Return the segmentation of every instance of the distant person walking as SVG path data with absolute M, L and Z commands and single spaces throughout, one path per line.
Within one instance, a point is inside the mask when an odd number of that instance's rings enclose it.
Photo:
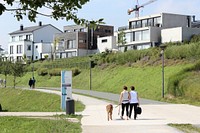
M 33 83 L 33 82 L 32 78 L 30 78 L 29 81 L 28 86 L 29 84 L 31 90 Z
M 129 117 L 131 120 L 132 110 L 134 106 L 134 118 L 136 121 L 137 115 L 137 114 L 136 110 L 139 105 L 139 101 L 138 94 L 135 90 L 135 87 L 133 86 L 131 86 L 130 97 L 130 106 Z
M 126 113 L 127 119 L 128 121 L 128 111 L 129 105 L 130 95 L 127 89 L 127 86 L 125 86 L 124 85 L 123 90 L 120 95 L 119 101 L 119 105 L 120 103 L 122 107 L 121 115 L 121 119 L 125 119 L 123 118 L 124 112 L 125 108 L 126 109 Z
M 34 77 L 33 77 L 32 81 L 33 79 L 33 88 L 35 88 L 35 83 L 36 81 Z

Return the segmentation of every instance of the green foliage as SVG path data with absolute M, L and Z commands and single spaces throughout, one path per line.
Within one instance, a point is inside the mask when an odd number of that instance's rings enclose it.
M 200 85 L 199 83 L 200 77 L 197 75 L 200 69 L 200 62 L 199 60 L 196 64 L 190 67 L 186 68 L 178 73 L 175 74 L 170 77 L 169 80 L 167 88 L 168 89 L 168 93 L 175 96 L 176 97 L 184 97 L 188 99 L 200 101 L 200 92 L 198 91 L 200 87 L 198 86 Z
M 193 35 L 190 40 L 191 43 L 199 43 L 200 41 L 200 34 L 196 35 Z
M 79 75 L 81 72 L 82 71 L 77 68 L 73 68 L 75 69 L 72 69 L 72 75 L 75 76 Z
M 86 4 L 90 0 L 77 0 L 69 1 L 59 0 L 55 1 L 43 0 L 44 1 L 38 0 L 30 1 L 24 0 L 20 0 L 16 3 L 18 4 L 17 8 L 15 8 L 14 0 L 4 0 L 5 4 L 1 4 L 0 2 L 0 15 L 7 11 L 8 12 L 12 12 L 17 19 L 18 21 L 23 19 L 24 16 L 28 17 L 29 20 L 35 22 L 35 20 L 37 17 L 37 15 L 41 15 L 46 17 L 50 17 L 57 20 L 60 19 L 66 19 L 66 21 L 72 20 L 78 25 L 88 25 L 88 23 L 94 27 L 98 26 L 97 25 L 97 24 L 101 24 L 103 23 L 103 19 L 89 21 L 85 19 L 81 18 L 78 17 L 76 12 L 80 9 L 82 8 L 82 6 Z M 41 12 L 40 8 L 44 9 L 48 9 L 46 10 L 51 11 L 48 15 L 48 13 Z
M 63 69 L 59 68 L 54 68 L 56 69 L 50 69 L 49 71 L 49 75 L 52 76 L 60 76 L 61 74 L 61 70 Z
M 118 41 L 117 42 L 119 46 L 121 45 L 122 46 L 126 44 L 126 40 L 125 33 L 124 31 L 120 31 L 118 35 Z
M 37 70 L 38 75 L 40 76 L 44 76 L 48 74 L 48 69 L 46 68 L 41 68 Z
M 189 43 L 191 44 L 180 45 L 176 46 L 178 45 L 174 45 L 166 48 L 165 53 L 165 57 L 168 59 L 189 59 L 193 58 L 194 59 L 198 59 L 200 56 L 200 43 Z

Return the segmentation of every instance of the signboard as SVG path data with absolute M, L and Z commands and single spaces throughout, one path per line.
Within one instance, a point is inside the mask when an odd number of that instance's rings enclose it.
M 72 99 L 72 71 L 61 71 L 61 108 L 64 110 L 66 110 L 66 99 Z

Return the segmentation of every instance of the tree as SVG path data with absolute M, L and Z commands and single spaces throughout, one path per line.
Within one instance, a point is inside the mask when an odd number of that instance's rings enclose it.
M 9 61 L 4 61 L 6 62 L 3 61 L 1 62 L 0 63 L 1 63 L 0 66 L 0 71 L 1 69 L 0 73 L 3 74 L 4 74 L 5 78 L 5 82 L 6 80 L 7 82 L 7 75 L 11 73 L 11 64 L 13 64 Z M 5 83 L 5 88 L 6 86 L 6 82 Z
M 25 65 L 21 62 L 16 62 L 12 64 L 11 67 L 11 72 L 14 77 L 14 89 L 16 85 L 16 77 L 20 77 L 23 76 L 24 72 L 25 74 Z
M 36 19 L 37 15 L 40 15 L 53 18 L 57 20 L 61 18 L 62 19 L 66 19 L 66 21 L 71 20 L 73 20 L 76 24 L 80 25 L 87 24 L 89 21 L 85 19 L 81 18 L 78 18 L 77 13 L 78 10 L 82 8 L 83 4 L 84 5 L 91 0 L 16 0 L 18 1 L 12 0 L 4 0 L 4 2 L 1 2 L 0 5 L 0 15 L 1 15 L 5 12 L 12 12 L 17 19 L 18 20 L 24 19 L 22 18 L 25 16 L 27 16 L 29 20 L 35 22 L 35 17 Z M 104 19 L 100 19 L 95 21 L 90 21 L 90 23 L 95 24 L 101 23 L 103 20 Z M 42 9 L 46 10 L 50 12 L 49 14 L 45 13 L 42 12 Z
M 56 59 L 56 49 L 60 41 L 60 38 L 59 37 L 55 37 L 53 43 L 53 51 L 54 55 L 52 55 L 52 60 L 55 59 Z
M 126 40 L 125 33 L 124 31 L 120 31 L 118 35 L 118 46 L 121 47 L 119 46 L 124 46 L 126 44 Z M 125 46 L 124 51 L 125 53 L 127 49 L 127 48 Z

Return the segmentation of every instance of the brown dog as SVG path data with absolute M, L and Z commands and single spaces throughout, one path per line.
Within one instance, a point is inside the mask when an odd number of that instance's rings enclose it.
M 112 104 L 108 104 L 106 107 L 107 115 L 108 121 L 111 120 L 112 120 L 112 119 L 113 105 Z

